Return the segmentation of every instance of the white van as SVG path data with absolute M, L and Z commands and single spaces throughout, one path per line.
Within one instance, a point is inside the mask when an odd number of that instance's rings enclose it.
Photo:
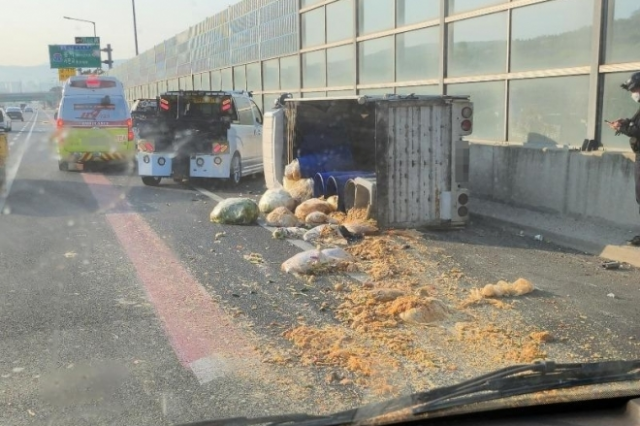
M 56 117 L 56 138 L 59 158 L 59 170 L 64 171 L 71 169 L 82 170 L 85 164 L 92 163 L 124 164 L 132 162 L 135 157 L 135 147 L 132 118 L 125 97 L 124 86 L 115 77 L 105 76 L 83 75 L 70 77 L 63 85 L 61 100 Z

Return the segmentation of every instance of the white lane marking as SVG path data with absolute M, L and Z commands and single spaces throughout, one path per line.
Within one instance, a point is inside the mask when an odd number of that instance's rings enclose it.
M 11 155 L 11 153 L 9 158 L 14 157 L 14 160 L 11 166 L 7 167 L 6 174 L 6 180 L 4 190 L 2 194 L 0 194 L 0 214 L 3 214 L 5 209 L 5 205 L 23 157 L 29 145 L 32 133 L 36 123 L 35 119 L 24 141 L 19 147 L 15 154 Z
M 285 239 L 288 243 L 303 251 L 313 250 L 317 248 L 313 245 L 303 240 L 291 239 Z M 221 202 L 226 199 L 218 195 L 201 187 L 193 186 L 194 189 L 204 195 L 213 200 L 217 202 Z M 348 273 L 346 274 L 355 280 L 363 283 L 369 280 L 369 275 L 362 273 Z M 277 229 L 277 228 L 269 226 L 263 223 L 259 222 L 257 223 L 264 229 L 265 229 L 271 233 Z
M 234 368 L 230 365 L 229 361 L 219 356 L 215 355 L 199 359 L 190 363 L 189 366 L 192 371 L 201 385 L 212 381 L 216 379 L 220 379 L 233 374 Z
M 197 191 L 210 198 L 217 202 L 221 202 L 225 200 L 224 198 L 217 195 L 203 188 L 199 187 L 194 187 Z

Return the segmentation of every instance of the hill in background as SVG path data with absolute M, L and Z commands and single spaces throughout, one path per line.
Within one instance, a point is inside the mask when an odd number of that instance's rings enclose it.
M 8 66 L 0 65 L 0 92 L 26 92 L 48 90 L 53 86 L 58 84 L 57 70 L 50 69 L 49 64 L 43 64 L 32 66 Z M 125 60 L 114 60 L 114 67 L 126 61 Z

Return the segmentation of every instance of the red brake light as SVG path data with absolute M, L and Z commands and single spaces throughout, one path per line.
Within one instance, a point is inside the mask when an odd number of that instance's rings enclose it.
M 134 135 L 132 123 L 132 119 L 130 117 L 127 121 L 128 133 L 128 141 L 133 141 L 134 139 Z
M 154 152 L 155 150 L 154 144 L 148 141 L 139 141 L 138 143 L 138 147 L 139 151 L 144 152 Z
M 91 75 L 87 78 L 86 83 L 86 87 L 89 88 L 99 88 L 100 86 L 100 81 L 95 75 Z
M 60 129 L 64 126 L 64 121 L 61 119 L 57 119 L 56 124 L 57 128 Z
M 215 154 L 222 154 L 228 152 L 230 146 L 226 143 L 221 143 L 217 142 L 219 143 L 214 143 L 212 147 L 212 153 Z

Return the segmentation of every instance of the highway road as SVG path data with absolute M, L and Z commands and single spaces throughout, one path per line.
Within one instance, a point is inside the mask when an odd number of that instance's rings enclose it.
M 537 358 L 571 361 L 628 358 L 638 355 L 640 272 L 634 269 L 603 270 L 600 259 L 547 244 L 495 223 L 474 220 L 466 231 L 411 233 L 402 247 L 417 270 L 376 280 L 346 275 L 322 276 L 313 281 L 282 273 L 279 264 L 301 251 L 301 246 L 272 238 L 270 231 L 259 226 L 232 226 L 209 223 L 209 213 L 220 199 L 239 196 L 257 198 L 264 190 L 261 178 L 247 178 L 238 190 L 193 187 L 167 182 L 158 187 L 145 187 L 131 169 L 60 173 L 49 140 L 54 112 L 39 110 L 9 133 L 10 152 L 7 190 L 0 199 L 0 375 L 0 424 L 96 425 L 101 424 L 161 425 L 216 418 L 291 413 L 327 413 L 391 396 L 374 383 L 375 377 L 390 378 L 402 393 L 463 379 L 505 364 Z M 507 300 L 505 306 L 479 303 L 454 310 L 449 323 L 411 328 L 399 325 L 364 351 L 354 347 L 336 354 L 332 335 L 360 339 L 344 319 L 346 301 L 353 304 L 363 289 L 395 285 L 424 290 L 454 307 L 485 284 L 524 277 L 535 285 L 534 293 Z M 408 361 L 396 371 L 371 361 L 373 373 L 355 365 L 358 359 L 372 357 L 379 345 Z M 514 355 L 503 348 L 516 341 L 518 350 L 526 350 L 529 335 L 541 332 L 553 337 L 539 339 L 536 356 Z M 411 355 L 405 345 L 396 350 L 390 343 L 399 336 L 411 336 Z M 321 340 L 314 332 L 323 333 L 329 349 L 312 352 Z M 286 331 L 308 332 L 308 340 L 296 340 Z M 494 338 L 494 352 L 486 351 Z M 430 359 L 415 357 L 418 350 Z

